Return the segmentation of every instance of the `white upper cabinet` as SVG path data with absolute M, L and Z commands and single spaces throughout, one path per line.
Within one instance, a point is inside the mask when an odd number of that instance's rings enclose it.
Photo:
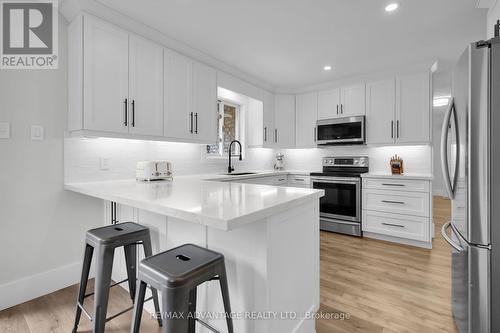
M 125 31 L 98 19 L 86 15 L 84 19 L 83 66 L 84 70 L 83 77 L 70 78 L 71 84 L 77 87 L 78 83 L 74 80 L 83 80 L 83 122 L 84 129 L 109 132 L 128 133 L 128 66 L 129 35 Z M 71 64 L 75 67 L 80 64 Z M 80 112 L 77 108 L 74 112 Z
M 164 56 L 164 136 L 173 138 L 190 140 L 192 137 L 192 130 L 193 109 L 192 105 L 193 99 L 193 64 L 192 60 L 165 48 Z
M 163 136 L 163 47 L 139 37 L 131 35 L 129 41 L 129 97 L 130 101 L 129 114 L 129 130 L 132 134 Z
M 421 144 L 425 144 L 430 142 L 430 80 L 429 72 L 410 75 L 400 76 L 394 79 L 370 83 L 367 84 L 366 100 L 367 108 L 367 143 L 372 144 L 384 144 L 399 143 L 406 144 L 410 143 Z
M 262 101 L 252 98 L 248 98 L 247 117 L 246 126 L 247 124 L 246 133 L 246 145 L 250 147 L 262 147 L 264 143 L 264 137 L 262 129 L 264 128 L 263 121 L 263 116 L 264 106 Z
M 295 145 L 295 95 L 275 95 L 275 108 L 274 129 L 273 136 L 275 147 L 282 148 L 293 148 Z
M 318 120 L 365 115 L 365 83 L 354 85 L 324 91 L 320 91 L 318 94 Z
M 264 96 L 263 107 L 263 147 L 269 148 L 274 146 L 274 130 L 275 104 L 275 95 L 269 92 L 264 91 L 263 98 Z
M 296 96 L 296 148 L 311 148 L 316 147 L 316 125 L 318 109 L 318 93 L 314 92 L 312 93 L 301 94 Z
M 318 94 L 318 114 L 317 116 L 318 120 L 330 119 L 339 117 L 340 111 L 340 88 L 336 88 L 338 89 L 334 89 L 326 91 L 320 91 Z
M 430 111 L 431 107 L 430 94 L 430 78 L 429 73 L 420 73 L 420 74 L 401 76 L 396 79 L 396 137 L 398 142 L 403 143 L 423 143 L 430 142 Z
M 217 138 L 217 120 L 218 116 L 217 107 L 217 77 L 216 70 L 205 65 L 195 62 L 193 66 L 193 109 L 194 113 L 193 130 L 196 141 L 203 143 L 214 143 Z
M 340 117 L 362 116 L 365 115 L 365 83 L 356 85 L 343 87 L 340 90 Z
M 371 82 L 366 84 L 366 129 L 367 143 L 376 144 L 390 143 L 394 142 L 394 126 L 395 104 L 395 79 L 383 80 L 385 81 Z

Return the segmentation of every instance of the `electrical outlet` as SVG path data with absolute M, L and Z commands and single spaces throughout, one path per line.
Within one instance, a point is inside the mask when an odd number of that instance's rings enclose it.
M 40 141 L 44 140 L 44 128 L 43 126 L 33 125 L 31 127 L 31 140 Z
M 100 157 L 100 170 L 101 170 L 105 171 L 110 169 L 109 164 L 109 158 L 104 157 Z
M 1 123 L 0 124 L 0 139 L 10 139 L 10 123 L 3 122 Z

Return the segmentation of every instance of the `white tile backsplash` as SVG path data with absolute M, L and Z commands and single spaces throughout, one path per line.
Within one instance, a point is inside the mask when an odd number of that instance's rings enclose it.
M 135 177 L 136 162 L 143 160 L 167 160 L 172 162 L 174 175 L 182 175 L 206 173 L 222 173 L 227 171 L 227 158 L 217 159 L 206 159 L 202 153 L 202 149 L 206 149 L 204 145 L 184 143 L 147 141 L 109 138 L 66 138 L 64 143 L 65 173 L 65 182 L 71 182 L 127 179 Z M 246 150 L 246 157 L 241 163 L 237 157 L 233 159 L 236 171 L 257 170 L 268 170 L 273 168 L 274 153 L 272 149 L 252 148 Z M 100 170 L 100 158 L 107 158 L 109 163 L 109 170 Z
M 389 161 L 394 154 L 398 154 L 404 161 L 404 169 L 405 173 L 432 174 L 432 146 L 420 145 L 418 146 L 336 146 L 324 148 L 306 149 L 290 149 L 280 150 L 285 156 L 285 162 L 286 168 L 296 170 L 321 170 L 322 157 L 327 156 L 368 156 L 369 160 L 370 172 L 377 173 L 390 173 Z
M 108 138 L 82 138 L 66 138 L 64 142 L 65 176 L 65 182 L 93 181 L 135 178 L 136 161 L 145 160 L 168 160 L 172 162 L 174 175 L 184 175 L 206 173 L 223 173 L 227 171 L 227 158 L 219 159 L 206 159 L 203 153 L 204 145 L 183 143 L 146 141 Z M 316 171 L 321 169 L 321 159 L 325 156 L 347 156 L 351 155 L 368 156 L 370 160 L 370 171 L 376 173 L 390 172 L 389 161 L 392 155 L 397 154 L 404 159 L 405 173 L 432 173 L 432 146 L 336 146 L 335 147 L 306 149 L 288 149 L 278 150 L 258 148 L 246 149 L 246 158 L 240 163 L 237 158 L 233 159 L 236 171 L 269 170 L 273 168 L 275 153 L 279 151 L 285 154 L 285 169 L 296 170 Z M 101 170 L 100 158 L 108 158 L 109 170 Z

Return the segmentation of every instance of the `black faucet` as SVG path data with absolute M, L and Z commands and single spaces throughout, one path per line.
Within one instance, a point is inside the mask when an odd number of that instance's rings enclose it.
M 231 157 L 234 156 L 239 156 L 239 160 L 241 161 L 242 159 L 242 148 L 241 143 L 237 140 L 233 140 L 229 145 L 228 154 L 229 152 L 229 158 L 228 173 L 232 173 L 230 172 L 234 171 L 234 167 L 232 167 L 231 162 Z M 237 143 L 239 145 L 240 151 L 239 155 L 238 154 L 234 155 L 232 153 L 232 147 L 233 143 Z

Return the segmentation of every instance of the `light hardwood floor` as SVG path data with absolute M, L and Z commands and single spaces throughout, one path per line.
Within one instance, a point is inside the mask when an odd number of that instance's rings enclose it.
M 449 219 L 450 209 L 449 201 L 439 198 L 434 199 L 434 220 L 436 227 L 436 237 L 433 242 L 433 250 L 428 250 L 405 246 L 364 238 L 362 239 L 325 232 L 321 232 L 321 312 L 326 314 L 343 313 L 350 316 L 344 320 L 334 319 L 322 319 L 317 321 L 317 333 L 350 333 L 361 332 L 365 333 L 442 332 L 457 332 L 453 322 L 450 303 L 450 249 L 439 235 L 440 226 Z M 0 312 L 0 333 L 22 333 L 71 332 L 74 315 L 74 304 L 77 286 L 73 286 Z M 111 292 L 109 314 L 117 312 L 130 304 L 130 298 L 123 289 L 114 287 Z M 107 323 L 106 332 L 129 332 L 131 319 L 131 312 Z M 156 333 L 160 332 L 155 320 L 144 314 L 140 331 Z M 90 322 L 82 315 L 79 332 L 91 332 Z M 92 289 L 91 282 L 88 289 Z

